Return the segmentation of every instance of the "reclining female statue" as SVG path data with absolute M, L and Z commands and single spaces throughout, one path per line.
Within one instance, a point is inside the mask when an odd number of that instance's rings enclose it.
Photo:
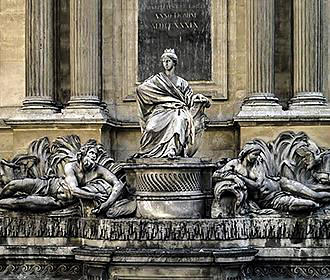
M 319 207 L 323 203 L 330 203 L 330 193 L 327 189 L 317 188 L 313 189 L 297 181 L 289 179 L 283 176 L 279 177 L 271 176 L 263 164 L 260 156 L 262 152 L 260 146 L 252 141 L 246 144 L 240 153 L 237 159 L 231 160 L 213 174 L 213 179 L 219 182 L 228 181 L 232 181 L 232 185 L 238 187 L 243 192 L 247 191 L 247 198 L 253 201 L 262 209 L 273 209 L 278 211 L 293 212 L 310 211 Z
M 185 157 L 190 157 L 196 152 L 198 144 L 198 139 L 204 128 L 204 108 L 210 106 L 208 99 L 202 95 L 193 93 L 187 81 L 182 78 L 175 75 L 175 69 L 178 59 L 173 49 L 166 49 L 161 57 L 162 63 L 165 71 L 152 76 L 142 83 L 137 89 L 137 99 L 142 135 L 140 143 L 140 152 L 135 155 L 135 157 L 142 158 L 162 158 Z

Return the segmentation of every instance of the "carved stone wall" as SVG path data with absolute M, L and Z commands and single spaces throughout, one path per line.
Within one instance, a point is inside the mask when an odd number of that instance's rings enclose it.
M 160 220 L 136 219 L 124 220 L 126 219 L 97 219 L 63 218 L 29 217 L 22 216 L 12 217 L 0 217 L 0 236 L 5 239 L 8 238 L 84 238 L 86 243 L 89 240 L 103 240 L 105 246 L 111 246 L 112 241 L 200 241 L 226 241 L 245 240 L 255 245 L 261 240 L 267 241 L 274 240 L 274 242 L 269 242 L 267 246 L 280 248 L 280 240 L 287 241 L 291 240 L 292 247 L 302 247 L 302 243 L 306 247 L 314 247 L 321 244 L 325 245 L 330 237 L 330 221 L 326 216 L 303 218 L 282 218 L 270 217 L 248 218 L 216 219 L 164 219 Z M 217 243 L 210 242 L 210 246 L 216 246 Z
M 63 279 L 78 279 L 82 275 L 110 275 L 115 280 L 117 276 L 144 277 L 153 275 L 157 279 L 156 271 L 165 277 L 171 269 L 173 275 L 184 275 L 188 279 L 195 277 L 204 277 L 209 280 L 224 274 L 230 277 L 238 277 L 237 272 L 241 271 L 246 276 L 256 279 L 313 279 L 325 279 L 329 276 L 328 241 L 330 237 L 330 221 L 326 215 L 303 217 L 268 217 L 221 219 L 174 219 L 154 220 L 136 219 L 124 220 L 69 218 L 44 218 L 36 216 L 23 216 L 18 215 L 14 217 L 6 216 L 0 217 L 0 273 L 1 279 L 13 279 L 18 276 L 38 279 L 63 275 Z M 201 264 L 209 263 L 208 269 L 199 268 L 198 272 L 191 269 Z M 19 261 L 19 256 L 29 256 L 30 260 Z M 318 256 L 313 261 L 305 256 Z M 172 266 L 163 270 L 165 263 Z M 228 261 L 233 262 L 233 266 L 228 266 Z M 39 246 L 31 244 L 32 240 Z M 245 262 L 243 268 L 239 267 Z
M 239 113 L 241 104 L 248 91 L 248 69 L 247 60 L 248 54 L 247 41 L 248 35 L 246 27 L 247 17 L 247 2 L 240 0 L 231 1 L 225 0 L 210 0 L 211 14 L 212 73 L 210 81 L 192 81 L 192 87 L 197 92 L 203 92 L 214 99 L 212 106 L 208 111 L 210 123 L 205 135 L 205 144 L 197 156 L 234 157 L 240 143 L 238 129 L 234 124 L 233 117 Z M 137 45 L 138 9 L 137 1 L 107 1 L 102 4 L 100 15 L 101 32 L 97 38 L 103 51 L 95 50 L 94 56 L 101 56 L 102 63 L 99 70 L 101 77 L 98 86 L 102 91 L 92 98 L 106 103 L 111 122 L 104 117 L 104 125 L 99 135 L 114 152 L 116 158 L 122 160 L 137 151 L 140 134 L 137 121 L 136 103 L 134 101 L 134 88 L 137 84 Z M 24 40 L 25 36 L 25 25 L 23 19 L 25 4 L 19 1 L 3 0 L 0 9 L 0 19 L 7 28 L 3 28 L 0 47 L 1 72 L 0 77 L 1 88 L 0 101 L 2 105 L 0 116 L 4 120 L 18 116 L 15 110 L 20 108 L 25 96 L 25 75 L 23 71 L 25 52 Z M 275 82 L 274 93 L 279 99 L 279 103 L 287 107 L 287 102 L 293 95 L 293 55 L 291 51 L 293 44 L 292 21 L 294 13 L 289 1 L 275 1 L 273 28 L 274 33 L 274 61 L 273 66 L 275 74 L 272 78 Z M 70 65 L 70 8 L 69 1 L 65 0 L 59 3 L 54 27 L 58 33 L 54 39 L 58 47 L 56 66 L 56 71 L 59 75 L 54 97 L 60 106 L 66 106 L 71 96 L 71 72 L 77 65 Z M 1 129 L 0 138 L 3 146 L 0 150 L 7 155 L 16 148 L 13 139 L 18 137 L 11 121 Z M 25 116 L 26 121 L 23 126 L 28 133 L 38 135 L 31 122 L 37 118 Z M 73 126 L 72 116 L 65 116 L 61 114 L 50 116 L 53 120 L 48 123 L 53 124 L 63 117 L 68 126 Z M 285 114 L 280 119 L 294 125 L 298 125 L 299 117 Z M 329 7 L 328 1 L 324 0 L 324 7 L 323 11 L 325 26 L 328 19 Z M 323 76 L 328 76 L 328 54 L 324 53 Z M 42 126 L 45 131 L 54 131 L 54 128 L 42 121 Z M 323 31 L 323 45 L 328 44 L 326 27 Z M 328 94 L 327 83 L 325 79 L 324 84 L 324 96 Z M 178 73 L 184 77 L 185 63 Z M 266 117 L 267 122 L 276 123 L 273 117 Z M 255 34 L 261 34 L 261 24 Z M 260 75 L 260 70 L 256 69 L 254 75 Z M 113 128 L 109 137 L 109 127 Z M 319 118 L 316 113 L 312 118 Z M 249 136 L 241 133 L 243 138 Z M 124 148 L 120 143 L 124 140 Z M 107 139 L 111 136 L 111 142 Z M 89 114 L 88 119 L 92 118 Z

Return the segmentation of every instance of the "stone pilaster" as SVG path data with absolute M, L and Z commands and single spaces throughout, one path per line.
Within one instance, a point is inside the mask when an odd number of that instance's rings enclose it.
M 69 108 L 83 108 L 85 109 L 98 107 L 100 105 L 101 95 L 101 53 L 100 42 L 101 0 L 70 0 L 70 55 L 71 77 L 71 98 L 69 102 Z
M 291 100 L 290 109 L 305 106 L 322 106 L 327 105 L 326 100 L 322 92 L 322 19 L 322 12 L 323 0 L 293 0 L 294 14 L 294 25 L 293 29 L 294 35 L 294 96 Z
M 274 0 L 251 0 L 246 1 L 247 9 L 246 19 L 247 35 L 247 76 L 248 82 L 247 86 L 248 96 L 244 101 L 243 106 L 253 107 L 258 106 L 276 107 L 277 109 L 281 109 L 278 103 L 278 99 L 274 95 L 274 30 L 275 26 L 274 7 Z
M 26 84 L 26 96 L 23 102 L 23 109 L 30 110 L 30 109 L 37 110 L 55 110 L 54 101 L 56 79 L 55 66 L 55 28 L 54 24 L 55 4 L 53 0 L 26 0 Z

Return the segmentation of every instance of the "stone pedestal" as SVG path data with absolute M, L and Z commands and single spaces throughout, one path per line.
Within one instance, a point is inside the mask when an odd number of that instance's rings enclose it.
M 126 170 L 128 182 L 136 191 L 137 201 L 137 216 L 145 218 L 200 218 L 204 216 L 204 200 L 205 196 L 202 192 L 202 185 L 201 170 L 204 164 L 200 159 L 186 159 L 182 158 L 177 160 L 159 159 L 144 159 L 136 160 L 129 165 Z
M 186 249 L 172 248 L 174 249 L 153 249 L 147 248 L 143 249 L 133 248 L 111 248 L 107 249 L 85 246 L 74 250 L 75 259 L 84 262 L 84 276 L 92 280 L 125 279 L 182 279 L 186 280 L 197 279 L 214 279 L 222 280 L 237 279 L 241 280 L 246 279 L 242 273 L 242 267 L 254 260 L 257 250 L 245 247 L 240 248 L 220 249 L 208 249 L 204 248 L 194 249 L 190 248 Z

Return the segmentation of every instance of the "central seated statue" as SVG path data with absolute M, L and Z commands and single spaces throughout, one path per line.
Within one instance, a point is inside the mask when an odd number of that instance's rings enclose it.
M 197 150 L 200 137 L 204 129 L 204 108 L 210 106 L 208 99 L 201 94 L 194 94 L 187 81 L 182 78 L 175 75 L 175 69 L 178 59 L 173 49 L 166 49 L 161 57 L 161 60 L 165 71 L 152 76 L 142 83 L 137 89 L 137 99 L 142 135 L 140 143 L 140 152 L 134 156 L 138 158 L 162 158 L 185 157 L 191 157 Z

